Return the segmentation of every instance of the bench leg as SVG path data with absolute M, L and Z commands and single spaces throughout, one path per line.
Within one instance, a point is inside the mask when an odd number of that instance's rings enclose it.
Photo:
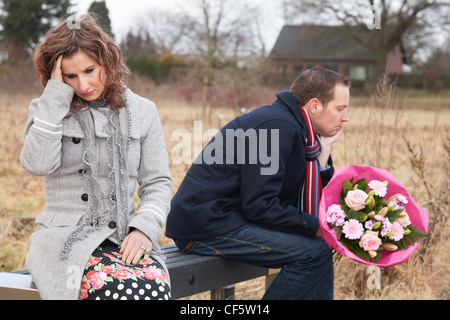
M 235 286 L 233 285 L 231 285 L 226 287 L 214 289 L 211 290 L 211 300 L 234 300 L 235 296 Z

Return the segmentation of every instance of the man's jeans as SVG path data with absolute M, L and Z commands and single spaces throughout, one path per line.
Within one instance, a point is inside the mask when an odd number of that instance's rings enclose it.
M 331 251 L 324 241 L 317 238 L 313 239 L 297 235 L 275 231 L 249 224 L 221 236 L 206 240 L 198 241 L 174 241 L 180 250 L 188 253 L 204 255 L 215 255 L 242 261 L 255 265 L 270 268 L 282 268 L 280 272 L 264 295 L 263 299 L 270 300 L 333 299 L 333 264 Z

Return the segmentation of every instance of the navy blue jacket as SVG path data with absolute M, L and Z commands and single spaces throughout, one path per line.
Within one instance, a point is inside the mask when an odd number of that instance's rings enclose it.
M 203 240 L 218 236 L 250 223 L 278 231 L 314 237 L 319 226 L 318 219 L 297 209 L 299 191 L 305 179 L 306 161 L 304 149 L 307 133 L 303 117 L 298 103 L 289 91 L 283 91 L 277 94 L 277 99 L 273 104 L 258 108 L 247 114 L 237 117 L 221 129 L 192 164 L 172 201 L 166 227 L 166 236 L 176 240 Z M 334 171 L 330 157 L 329 167 L 321 172 L 323 187 L 331 178 Z

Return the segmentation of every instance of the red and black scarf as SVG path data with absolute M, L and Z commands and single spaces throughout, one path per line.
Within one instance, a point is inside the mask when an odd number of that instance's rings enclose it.
M 322 186 L 320 172 L 320 166 L 317 158 L 321 151 L 320 139 L 315 135 L 313 126 L 310 118 L 304 108 L 300 106 L 307 128 L 307 140 L 305 150 L 307 164 L 306 165 L 306 176 L 305 181 L 301 189 L 301 193 L 299 196 L 299 202 L 302 200 L 303 204 L 299 209 L 301 208 L 308 213 L 318 218 L 318 211 L 322 190 Z

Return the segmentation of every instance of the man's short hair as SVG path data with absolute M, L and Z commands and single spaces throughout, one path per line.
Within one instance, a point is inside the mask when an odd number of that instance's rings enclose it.
M 320 67 L 314 68 L 303 71 L 297 79 L 293 83 L 290 90 L 293 95 L 302 107 L 309 101 L 314 98 L 317 98 L 325 107 L 334 97 L 334 89 L 337 84 L 342 84 L 346 86 L 350 86 L 350 79 L 342 74 Z

